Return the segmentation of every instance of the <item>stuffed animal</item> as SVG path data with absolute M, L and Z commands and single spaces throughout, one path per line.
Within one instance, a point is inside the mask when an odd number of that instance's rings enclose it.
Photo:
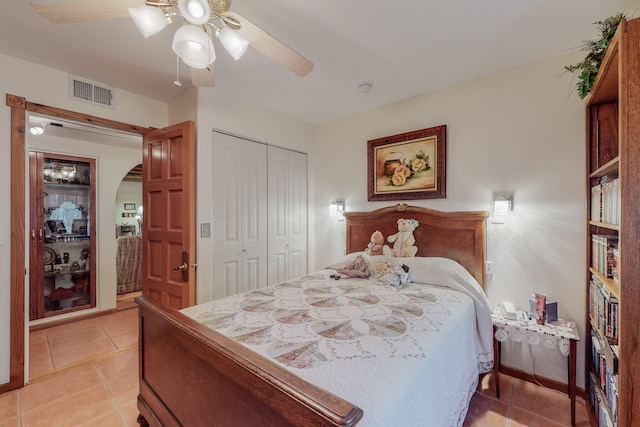
M 377 229 L 371 236 L 370 242 L 365 250 L 365 253 L 370 256 L 381 255 L 383 254 L 383 248 L 384 238 L 382 233 Z
M 410 283 L 408 271 L 409 271 L 409 267 L 405 265 L 399 264 L 391 260 L 382 260 L 371 267 L 371 279 L 375 280 L 376 284 L 385 285 L 398 286 L 402 284 Z
M 370 274 L 369 269 L 369 265 L 362 255 L 358 255 L 350 262 L 346 265 L 341 268 L 336 269 L 337 274 L 329 276 L 337 281 L 341 278 L 368 278 Z
M 414 219 L 402 219 L 402 218 L 397 221 L 399 230 L 396 234 L 388 236 L 387 240 L 391 243 L 393 243 L 393 247 L 392 251 L 386 244 L 382 250 L 385 254 L 397 257 L 414 257 L 416 254 L 418 249 L 415 245 L 414 247 L 415 239 L 412 232 L 420 225 L 418 221 Z

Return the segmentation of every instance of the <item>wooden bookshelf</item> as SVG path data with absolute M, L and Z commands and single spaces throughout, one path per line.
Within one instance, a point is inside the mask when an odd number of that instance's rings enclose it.
M 585 378 L 588 394 L 600 396 L 608 404 L 599 406 L 589 401 L 592 425 L 600 425 L 599 413 L 604 410 L 609 417 L 617 419 L 617 426 L 631 426 L 640 425 L 640 242 L 640 18 L 621 22 L 610 44 L 591 92 L 586 102 L 586 167 L 587 195 L 602 177 L 618 177 L 620 181 L 620 216 L 618 226 L 590 220 L 592 197 L 587 196 L 587 318 Z M 598 330 L 589 314 L 590 298 L 589 285 L 592 275 L 596 276 L 608 292 L 619 300 L 618 345 L 605 345 L 607 351 L 602 353 L 608 365 L 613 367 L 612 354 L 617 354 L 617 401 L 613 402 L 606 393 L 614 390 L 598 385 L 589 394 L 591 380 L 596 374 L 597 368 L 592 356 L 592 330 L 597 338 L 602 340 L 602 331 Z M 619 283 L 593 268 L 592 238 L 593 234 L 604 234 L 618 237 L 618 261 Z

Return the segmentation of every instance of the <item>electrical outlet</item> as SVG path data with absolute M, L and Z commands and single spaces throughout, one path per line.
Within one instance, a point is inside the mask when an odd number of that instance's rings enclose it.
M 491 261 L 486 261 L 485 264 L 485 274 L 488 275 L 492 275 L 493 273 L 493 262 Z
M 210 233 L 210 223 L 201 223 L 201 238 L 209 238 L 211 234 Z

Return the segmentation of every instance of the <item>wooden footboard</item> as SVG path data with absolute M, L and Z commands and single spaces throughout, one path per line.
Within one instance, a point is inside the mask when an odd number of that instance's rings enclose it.
M 140 314 L 139 363 L 140 368 L 138 406 L 142 426 L 147 422 L 152 426 L 318 426 L 354 426 L 363 416 L 362 409 L 301 379 L 285 369 L 260 356 L 238 343 L 198 323 L 174 309 L 159 304 L 144 296 L 136 298 Z

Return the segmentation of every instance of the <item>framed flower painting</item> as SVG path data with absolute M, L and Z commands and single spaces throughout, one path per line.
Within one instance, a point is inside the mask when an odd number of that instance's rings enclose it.
M 434 127 L 428 128 L 368 141 L 367 155 L 368 163 L 368 201 L 391 200 L 405 200 L 446 198 L 446 124 Z

